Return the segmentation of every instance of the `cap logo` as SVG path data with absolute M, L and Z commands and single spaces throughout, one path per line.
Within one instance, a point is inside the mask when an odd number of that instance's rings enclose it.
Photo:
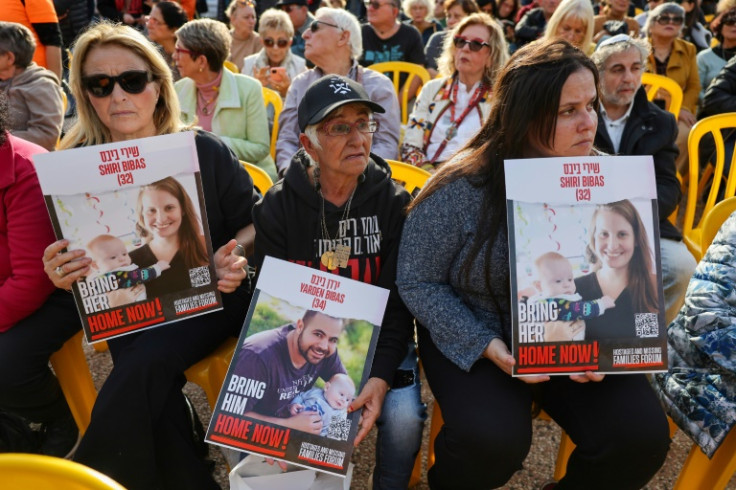
M 333 80 L 328 86 L 334 90 L 333 94 L 339 94 L 343 95 L 351 92 L 351 88 L 349 86 L 346 82 L 337 80 Z

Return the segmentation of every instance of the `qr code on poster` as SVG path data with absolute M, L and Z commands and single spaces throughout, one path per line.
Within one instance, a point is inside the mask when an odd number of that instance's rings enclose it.
M 211 283 L 211 279 L 210 272 L 208 266 L 204 266 L 195 268 L 189 270 L 191 285 L 193 287 L 197 287 L 209 285 Z
M 328 427 L 327 437 L 337 440 L 346 441 L 349 435 L 351 424 L 351 420 L 347 419 L 341 419 L 333 416 Z
M 659 330 L 658 315 L 655 313 L 639 313 L 635 315 L 635 324 L 636 336 L 640 338 L 659 337 Z

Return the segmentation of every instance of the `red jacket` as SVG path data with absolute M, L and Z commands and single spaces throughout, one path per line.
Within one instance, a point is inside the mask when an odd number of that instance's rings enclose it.
M 38 309 L 53 291 L 54 287 L 44 272 L 42 259 L 43 251 L 55 238 L 35 170 L 32 163 L 32 155 L 47 152 L 41 147 L 8 134 L 6 143 L 0 147 L 0 332 L 6 331 Z

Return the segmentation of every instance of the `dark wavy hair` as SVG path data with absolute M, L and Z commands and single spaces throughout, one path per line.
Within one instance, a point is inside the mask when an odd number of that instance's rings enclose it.
M 518 50 L 510 59 L 498 76 L 493 92 L 490 115 L 478 134 L 459 151 L 457 156 L 441 168 L 407 209 L 411 210 L 443 186 L 465 177 L 473 186 L 485 188 L 484 198 L 471 251 L 462 266 L 461 271 L 468 279 L 472 262 L 486 243 L 486 283 L 489 293 L 493 294 L 490 285 L 490 257 L 500 231 L 506 227 L 506 200 L 504 160 L 523 157 L 531 142 L 538 142 L 547 147 L 553 147 L 560 100 L 562 89 L 569 76 L 581 70 L 589 70 L 593 76 L 597 88 L 599 77 L 595 65 L 583 52 L 564 40 L 551 40 L 531 43 Z M 598 96 L 593 104 L 598 110 Z
M 0 146 L 3 146 L 7 140 L 7 129 L 9 125 L 9 118 L 8 99 L 6 93 L 0 90 Z
M 187 268 L 190 269 L 208 264 L 209 258 L 204 244 L 200 221 L 190 198 L 183 186 L 174 177 L 168 177 L 141 187 L 138 195 L 136 209 L 137 219 L 136 230 L 146 243 L 152 241 L 152 233 L 146 228 L 143 213 L 142 197 L 146 190 L 158 190 L 167 192 L 178 200 L 182 214 L 182 222 L 178 231 L 179 249 Z

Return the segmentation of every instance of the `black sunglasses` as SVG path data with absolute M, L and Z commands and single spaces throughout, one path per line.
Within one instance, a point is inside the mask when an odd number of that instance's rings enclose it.
M 105 75 L 104 74 L 88 76 L 82 78 L 83 83 L 87 91 L 92 95 L 96 97 L 104 97 L 109 96 L 112 92 L 116 83 L 126 92 L 130 94 L 139 94 L 144 91 L 148 83 L 154 80 L 152 73 L 145 71 L 132 70 L 124 72 L 117 76 Z
M 466 44 L 468 45 L 470 50 L 474 52 L 480 51 L 484 46 L 488 46 L 490 49 L 490 44 L 485 42 L 481 42 L 476 40 L 469 40 L 463 37 L 455 36 L 453 39 L 454 46 L 458 49 L 462 49 Z
M 287 46 L 289 42 L 289 40 L 285 39 L 281 39 L 275 40 L 271 38 L 263 38 L 262 41 L 265 46 L 270 48 L 274 46 L 275 43 L 279 48 L 283 48 Z
M 669 23 L 676 25 L 681 25 L 685 19 L 681 16 L 660 15 L 656 20 L 657 23 L 661 25 L 665 25 Z
M 337 25 L 325 22 L 318 20 L 316 20 L 311 23 L 309 28 L 312 33 L 316 33 L 320 29 L 319 25 L 321 24 L 335 28 L 343 30 L 342 28 Z

